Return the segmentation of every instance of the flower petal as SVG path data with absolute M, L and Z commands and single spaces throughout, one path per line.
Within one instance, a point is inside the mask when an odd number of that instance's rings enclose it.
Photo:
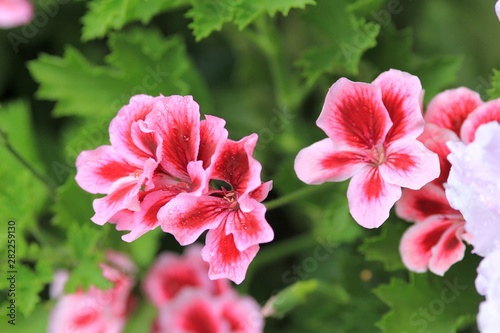
M 439 165 L 439 159 L 437 155 L 426 148 L 421 142 L 412 140 L 399 140 L 393 142 L 386 150 L 387 157 L 386 161 L 379 166 L 380 174 L 385 181 L 389 183 L 412 189 L 419 189 L 439 176 L 440 172 Z
M 147 115 L 144 126 L 159 133 L 164 143 L 162 149 L 161 165 L 164 170 L 171 175 L 182 180 L 189 179 L 188 175 L 187 166 L 190 161 L 195 161 L 198 154 L 198 150 L 200 141 L 200 119 L 199 106 L 191 96 L 179 96 L 175 95 L 158 99 L 154 104 L 153 111 Z
M 266 220 L 265 215 L 266 209 L 264 205 L 254 200 L 253 210 L 249 212 L 245 212 L 238 210 L 231 212 L 228 216 L 226 224 L 226 234 L 233 234 L 234 238 L 234 243 L 239 251 L 243 251 L 253 245 L 270 242 L 274 237 L 274 232 Z
M 211 159 L 217 147 L 222 141 L 227 139 L 228 135 L 227 131 L 224 127 L 226 122 L 222 119 L 214 116 L 206 115 L 205 116 L 206 119 L 200 122 L 200 142 L 198 154 L 198 158 L 196 159 L 203 161 L 203 168 L 207 169 L 211 162 Z
M 399 248 L 402 260 L 406 267 L 410 270 L 417 272 L 425 272 L 428 268 L 432 255 L 432 248 L 437 245 L 444 234 L 451 228 L 455 221 L 444 217 L 434 216 L 420 223 L 417 223 L 408 228 L 402 236 Z
M 266 182 L 261 184 L 260 186 L 253 190 L 249 193 L 249 197 L 260 202 L 262 202 L 268 195 L 268 194 L 272 189 L 273 183 L 272 181 L 268 181 Z
M 4 28 L 9 29 L 11 28 L 28 24 L 34 17 L 34 6 L 30 0 L 2 0 L 0 3 L 0 28 Z
M 343 147 L 350 147 L 354 149 L 368 149 L 373 147 L 384 140 L 387 133 L 392 125 L 389 115 L 382 101 L 382 96 L 380 88 L 366 83 L 352 82 L 346 78 L 342 78 L 332 85 L 327 94 L 325 102 L 321 113 L 316 123 L 332 140 L 337 145 Z
M 375 228 L 383 224 L 388 217 L 391 208 L 401 195 L 401 190 L 400 186 L 387 183 L 380 176 L 378 168 L 370 167 L 366 167 L 354 175 L 350 182 L 347 193 L 349 207 L 351 214 L 358 224 L 366 228 Z
M 442 236 L 437 244 L 432 249 L 432 255 L 429 264 L 429 270 L 435 274 L 442 276 L 453 264 L 463 259 L 466 247 L 461 238 L 461 236 L 464 232 L 464 222 L 460 223 L 454 223 Z
M 355 152 L 346 150 L 340 150 L 330 138 L 326 138 L 303 149 L 299 152 L 295 160 L 294 167 L 298 178 L 306 184 L 321 184 L 328 181 L 343 181 L 351 177 L 366 164 L 362 160 L 363 156 L 361 156 Z
M 387 134 L 386 139 L 388 143 L 404 138 L 416 138 L 423 132 L 424 122 L 420 102 L 422 88 L 419 78 L 410 74 L 397 70 L 392 69 L 381 74 L 373 81 L 373 85 L 380 87 L 382 94 L 382 100 L 384 105 L 388 112 L 393 125 Z
M 202 258 L 210 264 L 209 277 L 211 279 L 227 278 L 239 285 L 244 280 L 248 267 L 250 263 L 256 255 L 259 249 L 259 245 L 254 245 L 243 251 L 239 251 L 234 242 L 233 234 L 226 235 L 225 228 L 225 224 L 221 224 L 217 229 L 211 230 L 207 233 L 206 240 L 206 245 L 202 251 Z
M 240 297 L 233 294 L 227 294 L 221 298 L 222 316 L 229 325 L 229 332 L 250 333 L 262 333 L 264 330 L 264 321 L 259 304 L 256 301 L 249 297 Z
M 460 217 L 462 215 L 450 206 L 446 197 L 445 190 L 440 186 L 433 183 L 430 183 L 418 190 L 403 189 L 402 195 L 396 204 L 395 210 L 397 215 L 401 218 L 413 222 L 421 222 L 433 215 L 452 215 Z
M 86 151 L 82 151 L 77 158 L 76 163 L 77 173 L 75 179 L 79 186 L 83 188 L 84 190 L 93 194 L 102 193 L 107 193 L 114 182 L 120 179 L 132 175 L 138 170 L 137 167 L 128 164 L 116 151 L 113 147 L 109 146 L 101 146 L 94 150 Z
M 496 99 L 483 104 L 470 114 L 463 124 L 461 130 L 460 135 L 464 143 L 468 144 L 474 141 L 475 133 L 478 127 L 489 122 L 496 121 L 500 123 L 500 99 Z
M 221 198 L 210 196 L 206 196 L 196 197 L 185 193 L 181 193 L 160 209 L 157 215 L 161 225 L 162 230 L 172 234 L 181 245 L 187 245 L 193 243 L 206 229 L 214 229 L 225 221 L 229 212 L 229 203 L 225 200 Z
M 476 92 L 464 87 L 448 90 L 447 90 L 435 96 L 430 102 L 426 110 L 425 119 L 427 123 L 431 123 L 443 128 L 449 129 L 458 135 L 460 135 L 460 129 L 466 118 L 478 107 L 483 103 L 479 94 Z

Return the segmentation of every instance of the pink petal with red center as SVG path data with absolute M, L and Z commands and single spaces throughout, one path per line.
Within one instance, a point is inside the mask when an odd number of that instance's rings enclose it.
M 396 214 L 401 218 L 413 222 L 421 222 L 434 215 L 451 215 L 460 216 L 460 212 L 457 211 L 450 207 L 445 192 L 444 188 L 433 183 L 429 183 L 419 190 L 404 189 L 400 200 L 396 204 Z
M 257 202 L 262 202 L 268 195 L 268 193 L 272 190 L 273 182 L 271 181 L 267 181 L 255 189 L 248 193 L 250 198 L 259 201 Z
M 456 220 L 451 220 L 446 217 L 434 216 L 422 222 L 415 224 L 408 228 L 401 238 L 400 247 L 400 253 L 403 262 L 408 269 L 417 272 L 425 272 L 428 268 L 432 255 L 432 250 L 439 242 L 443 236 L 453 225 Z
M 434 182 L 441 186 L 447 181 L 451 167 L 451 165 L 447 158 L 450 153 L 450 151 L 445 142 L 452 141 L 461 141 L 456 134 L 450 130 L 443 128 L 437 126 L 433 124 L 426 124 L 424 131 L 418 140 L 422 142 L 426 148 L 427 148 L 438 155 L 440 164 L 440 174 L 438 178 Z
M 7 28 L 7 29 L 28 24 L 33 19 L 34 15 L 34 6 L 30 0 L 0 0 L 0 28 Z M 24 39 L 19 39 L 25 43 L 23 40 L 28 40 Z
M 258 137 L 255 133 L 236 142 L 231 140 L 226 140 L 219 145 L 212 159 L 212 163 L 207 170 L 208 179 L 215 179 L 224 181 L 231 185 L 236 192 L 240 194 L 244 193 L 249 189 L 254 189 L 261 185 L 260 173 L 262 168 L 259 162 L 255 160 L 252 156 Z
M 467 117 L 478 107 L 483 104 L 480 95 L 476 92 L 464 87 L 455 89 L 447 90 L 435 96 L 430 102 L 426 110 L 425 119 L 427 123 L 431 123 L 443 128 L 449 129 L 458 135 L 460 135 L 460 128 Z
M 259 245 L 254 245 L 243 251 L 239 251 L 234 242 L 233 234 L 226 235 L 225 222 L 216 229 L 211 230 L 207 233 L 206 240 L 206 245 L 202 251 L 202 258 L 210 264 L 209 279 L 215 279 L 226 278 L 231 280 L 237 284 L 239 284 L 244 280 L 248 267 L 250 263 L 256 255 L 259 249 Z
M 196 159 L 203 161 L 203 168 L 206 169 L 210 165 L 212 157 L 217 147 L 222 141 L 227 139 L 228 135 L 227 131 L 224 127 L 226 122 L 222 119 L 214 116 L 206 115 L 205 116 L 206 119 L 200 122 L 200 142 L 198 154 L 198 158 Z
M 494 121 L 500 122 L 500 99 L 496 99 L 483 104 L 470 114 L 463 124 L 461 130 L 460 135 L 464 143 L 468 144 L 474 141 L 476 129 L 483 124 L 485 124 Z
M 230 332 L 247 333 L 262 333 L 264 329 L 264 321 L 259 304 L 256 301 L 249 297 L 240 297 L 234 294 L 228 294 L 223 297 L 221 301 L 222 313 L 222 317 L 227 324 Z
M 382 94 L 382 100 L 384 105 L 388 112 L 393 125 L 387 134 L 386 139 L 388 143 L 404 138 L 416 138 L 423 132 L 424 122 L 420 103 L 420 99 L 422 92 L 422 87 L 419 78 L 410 74 L 397 70 L 392 69 L 381 74 L 373 81 L 373 85 L 380 87 Z
M 157 333 L 220 333 L 224 332 L 220 315 L 220 307 L 217 301 L 210 295 L 203 290 L 197 289 L 186 289 L 179 294 L 173 301 L 167 304 L 160 309 L 157 325 Z
M 129 164 L 120 156 L 112 146 L 101 146 L 96 149 L 88 151 L 82 151 L 77 158 L 76 163 L 77 173 L 75 179 L 79 186 L 86 191 L 94 194 L 99 193 L 108 193 L 113 183 L 120 179 L 133 175 L 136 172 L 141 170 L 136 167 Z
M 464 222 L 462 223 L 455 223 L 444 233 L 437 244 L 432 249 L 432 256 L 429 263 L 429 270 L 435 274 L 442 276 L 453 264 L 463 259 L 466 247 L 462 240 L 461 236 L 464 232 Z
M 353 149 L 369 149 L 384 141 L 386 135 L 392 125 L 389 115 L 382 101 L 382 94 L 380 88 L 371 84 L 354 82 L 344 78 L 342 78 L 332 85 L 327 94 L 325 102 L 321 113 L 316 123 L 332 140 L 336 146 L 343 147 L 350 147 Z
M 162 98 L 160 97 L 153 97 L 145 95 L 136 95 L 131 98 L 129 104 L 122 107 L 118 112 L 111 122 L 109 127 L 110 139 L 111 145 L 125 157 L 131 163 L 140 166 L 145 160 L 152 158 L 159 161 L 159 153 L 158 149 L 161 144 L 161 138 L 150 131 L 143 132 L 139 127 L 138 121 L 143 121 L 152 110 L 154 102 Z
M 229 202 L 222 198 L 211 196 L 207 196 L 195 197 L 189 194 L 181 193 L 160 209 L 157 215 L 161 225 L 162 230 L 172 234 L 181 245 L 187 245 L 193 243 L 206 229 L 214 229 L 226 220 L 229 213 Z
M 213 289 L 213 282 L 209 280 L 207 275 L 208 269 L 205 262 L 201 260 L 201 247 L 196 246 L 198 253 L 198 258 L 194 261 L 190 260 L 186 257 L 166 252 L 161 254 L 156 260 L 146 275 L 142 287 L 146 295 L 156 307 L 160 307 L 166 304 L 178 295 L 178 293 L 185 289 L 196 288 L 203 289 L 208 291 Z
M 440 173 L 439 164 L 439 159 L 437 155 L 426 148 L 421 142 L 414 140 L 399 140 L 393 142 L 386 150 L 386 161 L 379 166 L 380 174 L 383 179 L 388 183 L 416 190 L 438 177 Z
M 367 166 L 352 177 L 348 188 L 347 195 L 350 212 L 357 223 L 366 228 L 376 228 L 383 224 L 388 217 L 391 208 L 401 195 L 401 188 L 397 185 L 390 184 L 384 181 L 380 175 L 378 168 L 370 167 Z
M 183 180 L 188 178 L 187 166 L 189 162 L 196 160 L 200 141 L 200 119 L 199 106 L 191 96 L 170 96 L 162 98 L 155 102 L 153 109 L 147 116 L 145 122 L 148 128 L 157 132 L 163 140 L 161 162 L 161 166 L 166 172 L 175 177 Z
M 326 138 L 307 147 L 301 150 L 296 157 L 294 164 L 294 168 L 298 178 L 307 184 L 321 184 L 328 181 L 343 181 L 351 177 L 364 166 L 363 157 L 358 153 L 351 151 L 339 149 L 330 138 Z
M 114 183 L 110 190 L 108 195 L 102 198 L 94 200 L 93 205 L 95 215 L 91 218 L 94 223 L 101 225 L 105 223 L 117 213 L 123 209 L 127 209 L 137 211 L 140 209 L 140 204 L 138 198 L 138 194 L 141 182 L 137 178 L 130 176 L 121 179 Z
M 249 212 L 244 212 L 240 210 L 233 211 L 228 215 L 226 225 L 226 234 L 232 234 L 233 236 L 236 247 L 239 251 L 243 251 L 252 246 L 257 244 L 271 242 L 274 237 L 274 232 L 266 220 L 265 215 L 266 209 L 264 205 L 254 200 L 254 209 Z

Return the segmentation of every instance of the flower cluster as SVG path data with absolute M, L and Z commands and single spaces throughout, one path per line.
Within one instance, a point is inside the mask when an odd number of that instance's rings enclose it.
M 472 242 L 471 235 L 464 229 L 465 221 L 461 212 L 451 207 L 445 193 L 445 184 L 449 177 L 451 165 L 447 158 L 450 152 L 446 142 L 459 142 L 470 143 L 474 138 L 476 130 L 481 124 L 500 118 L 500 100 L 484 103 L 477 93 L 466 88 L 459 88 L 445 91 L 434 97 L 428 105 L 424 119 L 426 123 L 424 132 L 419 138 L 427 148 L 439 155 L 441 172 L 438 178 L 418 191 L 405 189 L 401 199 L 396 205 L 396 212 L 401 218 L 415 223 L 406 231 L 401 240 L 400 249 L 402 260 L 409 269 L 418 272 L 423 272 L 428 269 L 437 275 L 442 275 L 455 263 L 463 259 L 465 248 L 463 241 Z
M 418 78 L 407 73 L 395 70 L 390 70 L 380 75 L 372 84 L 353 82 L 343 78 L 334 83 L 327 94 L 323 109 L 316 123 L 327 134 L 327 138 L 301 150 L 295 160 L 295 170 L 299 179 L 308 184 L 319 184 L 329 181 L 343 181 L 352 177 L 347 193 L 351 215 L 361 225 L 367 228 L 379 227 L 389 216 L 390 209 L 401 196 L 401 187 L 419 189 L 439 175 L 438 157 L 417 140 L 424 127 L 424 122 L 421 112 L 422 87 Z
M 208 265 L 201 258 L 201 247 L 193 246 L 182 256 L 166 252 L 160 255 L 146 276 L 143 285 L 144 292 L 150 300 L 158 309 L 158 317 L 154 322 L 152 332 L 156 333 L 179 332 L 188 332 L 197 333 L 208 332 L 212 333 L 227 332 L 234 332 L 257 333 L 263 331 L 264 321 L 258 304 L 252 298 L 239 296 L 231 287 L 226 279 L 212 281 L 207 278 Z
M 157 317 L 151 325 L 151 333 L 181 332 L 198 333 L 263 333 L 264 322 L 259 305 L 251 298 L 238 295 L 226 279 L 212 281 L 207 276 L 209 265 L 201 259 L 201 246 L 194 245 L 187 249 L 183 256 L 167 252 L 162 253 L 147 273 L 142 285 L 144 293 L 157 309 Z M 63 294 L 63 288 L 68 276 L 68 272 L 58 272 L 51 287 L 51 296 L 57 299 L 57 303 L 53 309 L 49 319 L 48 333 L 93 333 L 97 332 L 116 333 L 123 332 L 136 299 L 131 293 L 134 283 L 135 266 L 125 255 L 108 250 L 107 255 L 108 263 L 102 264 L 103 276 L 114 284 L 109 290 L 102 290 L 92 286 L 85 292 L 80 290 L 73 294 Z
M 84 151 L 78 156 L 76 182 L 89 193 L 101 193 L 107 195 L 94 201 L 95 215 L 91 218 L 96 224 L 115 223 L 117 230 L 130 230 L 129 234 L 122 237 L 127 242 L 133 241 L 145 233 L 160 226 L 163 231 L 173 234 L 181 245 L 192 244 L 204 231 L 209 230 L 206 239 L 206 246 L 202 252 L 204 260 L 210 263 L 210 278 L 228 278 L 237 283 L 242 283 L 249 264 L 259 250 L 259 244 L 271 241 L 275 235 L 265 218 L 265 206 L 261 203 L 271 189 L 271 182 L 262 183 L 260 178 L 261 166 L 252 156 L 257 140 L 257 134 L 248 136 L 239 141 L 229 141 L 224 119 L 208 115 L 200 121 L 199 105 L 189 96 L 152 97 L 144 95 L 138 95 L 131 98 L 130 103 L 121 109 L 111 123 L 109 129 L 111 145 L 102 146 L 92 151 Z
M 109 333 L 121 333 L 125 326 L 127 318 L 133 307 L 134 299 L 131 293 L 134 283 L 135 266 L 125 255 L 111 251 L 107 251 L 106 256 L 108 262 L 101 265 L 103 276 L 113 284 L 112 289 L 104 290 L 92 286 L 86 291 L 79 290 L 72 294 L 63 294 L 64 285 L 69 275 L 66 271 L 58 272 L 51 287 L 51 296 L 57 299 L 57 303 L 53 309 L 49 319 L 48 333 L 67 333 L 71 332 L 86 333 L 104 332 Z
M 34 14 L 34 10 L 33 5 L 30 0 L 0 0 L 0 28 L 11 28 L 27 24 L 33 19 Z

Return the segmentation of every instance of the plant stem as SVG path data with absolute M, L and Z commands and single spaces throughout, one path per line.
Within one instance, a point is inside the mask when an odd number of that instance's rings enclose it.
M 307 186 L 296 191 L 283 196 L 265 203 L 267 210 L 271 210 L 288 204 L 296 200 L 301 198 L 306 197 L 312 194 L 317 193 L 324 191 L 329 188 L 328 184 L 324 184 L 326 185 Z
M 25 160 L 13 146 L 9 142 L 7 134 L 0 127 L 0 141 L 5 147 L 12 155 L 16 159 L 37 178 L 44 184 L 46 185 L 50 192 L 52 196 L 54 196 L 57 185 L 53 180 L 44 174 L 35 169 L 29 162 Z

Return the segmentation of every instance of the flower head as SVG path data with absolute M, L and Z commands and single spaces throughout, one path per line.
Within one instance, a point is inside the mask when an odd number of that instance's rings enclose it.
M 30 0 L 0 0 L 0 28 L 11 28 L 27 24 L 33 19 L 34 14 L 34 10 L 33 5 Z
M 328 138 L 318 142 L 300 151 L 295 161 L 295 170 L 299 179 L 309 184 L 318 184 L 328 181 L 342 181 L 352 177 L 347 193 L 351 215 L 361 225 L 368 228 L 378 227 L 388 218 L 390 209 L 401 196 L 401 187 L 417 189 L 436 178 L 439 174 L 438 157 L 416 139 L 422 132 L 424 124 L 420 106 L 420 101 L 422 90 L 418 78 L 407 73 L 395 70 L 391 70 L 380 75 L 372 84 L 352 82 L 343 78 L 334 83 L 328 92 L 322 112 L 316 124 L 327 133 Z

